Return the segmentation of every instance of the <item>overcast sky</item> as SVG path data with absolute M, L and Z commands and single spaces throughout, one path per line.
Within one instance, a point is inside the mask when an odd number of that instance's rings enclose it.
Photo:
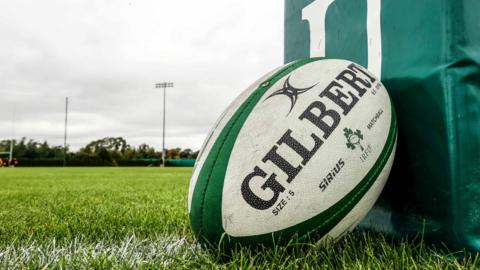
M 282 64 L 283 56 L 283 0 L 236 0 L 176 1 L 70 0 L 46 1 L 0 0 L 0 139 L 27 137 L 57 145 L 63 145 L 64 105 L 66 95 L 70 101 L 68 143 L 75 150 L 95 139 L 111 136 L 123 136 L 132 145 L 147 143 L 160 150 L 162 130 L 162 90 L 153 88 L 156 82 L 173 81 L 176 87 L 167 90 L 166 148 L 177 147 L 199 149 L 208 131 L 219 115 L 237 95 L 262 75 Z

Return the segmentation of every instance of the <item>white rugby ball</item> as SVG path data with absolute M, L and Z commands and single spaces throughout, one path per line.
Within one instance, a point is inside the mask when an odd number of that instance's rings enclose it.
M 364 217 L 374 204 L 386 182 L 393 162 L 396 145 L 397 129 L 395 113 L 388 94 L 381 82 L 363 67 L 345 60 L 311 58 L 296 61 L 279 68 L 264 76 L 245 91 L 228 107 L 211 131 L 201 150 L 190 183 L 188 202 L 188 210 L 193 231 L 197 238 L 212 243 L 217 243 L 222 239 L 224 244 L 269 244 L 286 242 L 293 238 L 300 241 L 312 238 L 321 239 L 335 239 L 354 228 Z

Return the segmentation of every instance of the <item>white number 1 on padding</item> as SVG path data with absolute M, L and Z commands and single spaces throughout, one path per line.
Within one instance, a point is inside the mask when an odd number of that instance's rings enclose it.
M 336 0 L 316 0 L 302 9 L 302 19 L 309 21 L 310 33 L 310 57 L 321 57 L 325 56 L 326 35 L 325 30 L 325 23 L 327 8 Z M 381 78 L 382 49 L 381 42 L 381 0 L 367 0 L 367 25 L 366 25 L 368 45 L 368 69 L 374 74 Z

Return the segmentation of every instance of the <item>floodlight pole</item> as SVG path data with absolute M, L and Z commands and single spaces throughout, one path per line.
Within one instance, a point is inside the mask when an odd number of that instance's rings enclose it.
M 14 142 L 13 137 L 10 141 L 10 146 L 9 157 L 9 161 L 12 160 L 13 156 L 13 140 Z
M 14 139 L 15 127 L 16 109 L 14 105 L 13 109 L 12 118 L 12 137 L 10 141 L 9 161 L 10 162 L 13 158 L 13 153 Z
M 155 84 L 155 88 L 163 88 L 163 126 L 162 145 L 162 160 L 161 167 L 165 167 L 165 157 L 166 159 L 165 150 L 165 126 L 166 98 L 166 88 L 169 88 L 174 86 L 173 82 L 163 82 L 161 83 L 157 83 Z
M 66 97 L 65 102 L 65 117 L 64 134 L 64 144 L 63 151 L 64 149 L 63 162 L 63 166 L 66 167 L 67 146 L 67 133 L 68 115 L 68 97 Z

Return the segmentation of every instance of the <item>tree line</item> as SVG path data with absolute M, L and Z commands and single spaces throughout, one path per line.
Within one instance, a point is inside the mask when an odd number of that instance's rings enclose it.
M 70 165 L 87 166 L 130 166 L 151 164 L 153 165 L 161 163 L 162 152 L 147 144 L 142 144 L 136 147 L 132 146 L 122 137 L 107 137 L 93 141 L 76 151 L 70 151 L 67 146 L 66 153 L 66 160 Z M 53 166 L 58 165 L 63 162 L 64 156 L 64 150 L 63 146 L 55 146 L 51 145 L 46 141 L 40 142 L 32 139 L 22 138 L 20 141 L 14 140 L 13 155 L 16 158 L 22 163 L 31 165 L 46 166 Z M 190 149 L 173 148 L 166 150 L 166 160 L 192 159 L 196 159 L 199 151 L 194 151 Z M 8 152 L 10 149 L 10 140 L 0 140 L 0 152 Z

